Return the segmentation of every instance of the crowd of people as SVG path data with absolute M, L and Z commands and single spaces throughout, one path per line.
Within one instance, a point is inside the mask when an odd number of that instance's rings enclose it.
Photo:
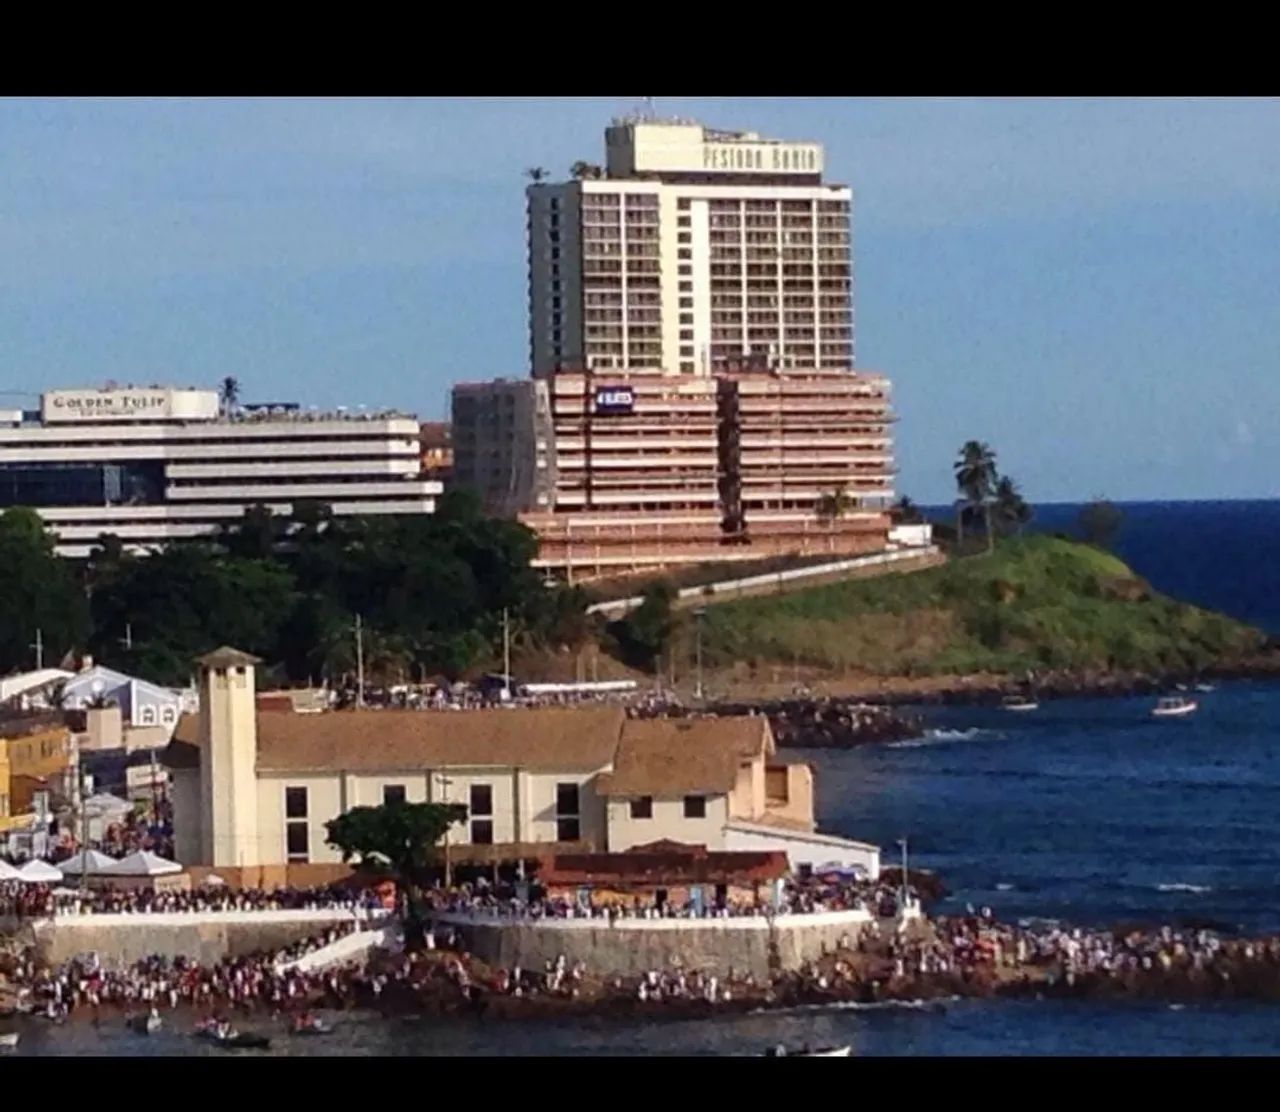
M 545 892 L 534 883 L 526 894 L 518 894 L 512 885 L 494 886 L 485 882 L 428 890 L 424 898 L 431 911 L 512 919 L 588 919 L 612 922 L 623 919 L 714 919 L 808 914 L 844 910 L 868 911 L 872 916 L 889 917 L 897 916 L 903 893 L 887 885 L 849 877 L 790 879 L 782 888 L 775 903 L 772 891 L 752 898 L 734 897 L 726 893 L 723 899 L 673 901 L 650 894 L 585 903 Z M 915 899 L 914 890 L 907 898 Z
M 280 950 L 229 958 L 205 967 L 184 957 L 153 956 L 121 969 L 105 969 L 94 953 L 54 967 L 43 967 L 32 949 L 9 962 L 8 977 L 18 987 L 19 1009 L 58 1022 L 84 1010 L 97 1017 L 102 1007 L 122 1009 L 127 1015 L 137 1009 L 173 1010 L 183 1005 L 212 1013 L 237 1007 L 248 1011 L 261 1006 L 277 1012 L 321 1001 L 343 1006 L 352 1000 L 355 990 L 368 982 L 357 966 L 305 971 L 290 964 L 355 930 L 355 924 L 344 924 Z
M 172 804 L 166 800 L 157 800 L 144 815 L 134 812 L 127 815 L 122 822 L 109 825 L 103 833 L 103 837 L 90 846 L 94 849 L 117 858 L 140 851 L 147 851 L 166 859 L 172 859 L 174 855 L 173 816 Z
M 13 882 L 0 883 L 0 916 L 15 916 L 21 918 L 42 918 L 53 914 L 166 913 L 182 912 L 193 913 L 294 910 L 344 910 L 364 914 L 385 908 L 385 897 L 376 889 L 357 889 L 343 885 L 305 888 L 251 889 L 232 889 L 225 885 L 203 886 L 188 890 L 158 891 L 150 889 L 92 888 L 83 893 L 73 890 L 56 891 L 51 886 Z

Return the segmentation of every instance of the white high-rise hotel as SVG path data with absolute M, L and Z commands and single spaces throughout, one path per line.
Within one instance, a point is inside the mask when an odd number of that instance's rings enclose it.
M 596 177 L 590 166 L 579 180 L 529 187 L 530 317 L 533 373 L 538 377 L 560 370 L 660 370 L 695 375 L 746 369 L 853 369 L 853 340 L 850 249 L 850 188 L 822 183 L 823 149 L 818 143 L 768 141 L 753 133 L 714 131 L 692 122 L 618 121 L 606 130 L 607 176 Z
M 453 394 L 455 481 L 478 490 L 494 512 L 516 514 L 540 536 L 539 564 L 573 579 L 613 575 L 690 563 L 740 561 L 792 554 L 862 554 L 888 547 L 894 472 L 888 380 L 854 370 L 849 187 L 823 183 L 824 151 L 817 143 L 772 141 L 749 132 L 719 132 L 691 122 L 631 118 L 606 129 L 606 166 L 577 165 L 567 183 L 535 182 L 527 189 L 531 379 L 458 385 Z

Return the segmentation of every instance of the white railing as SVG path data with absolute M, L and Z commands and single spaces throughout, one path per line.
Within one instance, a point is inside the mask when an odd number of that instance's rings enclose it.
M 935 544 L 919 547 L 903 548 L 816 565 L 680 589 L 677 593 L 677 602 L 703 597 L 711 597 L 773 586 L 780 588 L 786 584 L 863 568 L 889 565 L 936 555 L 941 551 Z M 611 616 L 620 616 L 640 605 L 643 596 L 633 596 L 626 598 L 597 603 L 587 608 L 587 613 L 599 613 Z
M 387 911 L 343 908 L 281 909 L 246 909 L 171 911 L 97 912 L 79 909 L 73 905 L 56 909 L 52 917 L 59 925 L 76 926 L 181 926 L 236 923 L 267 924 L 358 922 L 380 919 L 387 915 Z

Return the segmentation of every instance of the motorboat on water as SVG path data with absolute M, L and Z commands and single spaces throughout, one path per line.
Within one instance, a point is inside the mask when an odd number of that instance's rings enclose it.
M 1196 683 L 1195 688 L 1196 692 L 1206 693 L 1212 692 L 1217 689 L 1214 684 L 1208 683 Z
M 156 1010 L 152 1009 L 149 1014 L 142 1016 L 130 1016 L 126 1022 L 129 1028 L 139 1034 L 152 1034 L 160 1030 L 163 1025 L 163 1020 Z
M 11 1032 L 0 1034 L 0 1048 L 10 1049 L 18 1047 L 20 1037 L 18 1032 Z
M 1151 712 L 1152 716 L 1162 718 L 1183 717 L 1194 713 L 1198 708 L 1198 703 L 1194 700 L 1180 695 L 1175 696 L 1166 696 L 1159 698 L 1156 705 Z
M 1022 695 L 1011 695 L 1004 698 L 1001 705 L 1004 710 L 1012 712 L 1025 712 L 1036 711 L 1039 707 L 1039 703 L 1033 697 Z
M 789 1050 L 784 1046 L 780 1045 L 767 1050 L 764 1056 L 771 1057 L 851 1057 L 853 1048 L 849 1045 L 826 1047 L 812 1049 L 805 1047 L 798 1050 Z
M 209 1041 L 218 1046 L 231 1049 L 267 1049 L 271 1040 L 265 1036 L 248 1032 L 242 1033 L 238 1031 L 227 1021 L 208 1020 L 198 1024 L 194 1034 Z
M 305 1015 L 294 1019 L 290 1025 L 290 1034 L 300 1036 L 306 1036 L 325 1035 L 331 1033 L 334 1028 L 316 1016 Z

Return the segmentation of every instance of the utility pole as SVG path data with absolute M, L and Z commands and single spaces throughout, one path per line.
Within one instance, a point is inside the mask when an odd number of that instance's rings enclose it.
M 902 850 L 902 905 L 904 912 L 907 904 L 909 888 L 908 887 L 908 842 L 905 836 L 897 841 Z
M 126 623 L 125 635 L 121 642 L 126 649 L 132 651 L 133 645 L 132 630 L 131 623 Z
M 89 841 L 89 819 L 87 807 L 88 789 L 89 791 L 88 776 L 80 762 L 80 754 L 77 748 L 77 771 L 80 787 L 80 813 L 81 819 L 80 858 L 81 873 L 79 889 L 82 901 L 87 895 L 87 879 L 88 875 L 87 856 Z
M 35 640 L 30 647 L 35 650 L 36 658 L 36 671 L 43 670 L 43 656 L 44 648 L 42 634 L 42 630 L 38 628 L 35 635 Z
M 706 613 L 706 607 L 699 607 L 694 612 L 696 623 L 695 653 L 696 657 L 696 677 L 695 696 L 698 700 L 702 700 L 704 696 L 702 646 L 703 623 Z
M 364 662 L 362 616 L 357 614 L 355 620 L 356 655 L 357 663 L 357 689 L 356 702 L 357 708 L 364 708 Z
M 503 678 L 503 702 L 510 700 L 512 694 L 511 689 L 510 627 L 509 622 L 509 608 L 503 607 L 503 665 L 504 669 Z
M 451 864 L 450 841 L 450 831 L 447 826 L 444 836 L 444 885 L 447 891 L 451 885 Z M 449 788 L 453 781 L 442 771 L 437 774 L 442 790 L 442 803 L 448 804 Z

